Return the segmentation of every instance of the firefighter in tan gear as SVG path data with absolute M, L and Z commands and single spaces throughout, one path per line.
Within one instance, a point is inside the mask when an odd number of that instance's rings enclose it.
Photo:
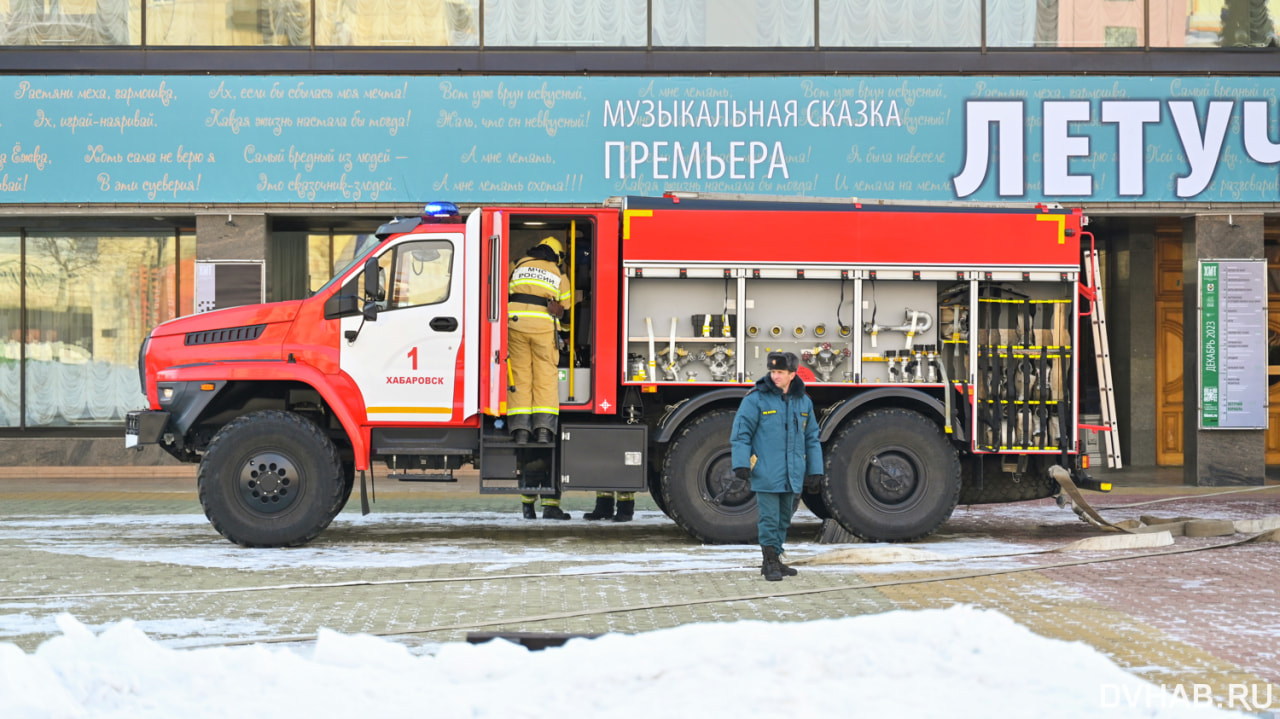
M 527 444 L 531 439 L 540 445 L 554 442 L 559 407 L 557 332 L 560 318 L 570 306 L 573 291 L 559 269 L 563 248 L 558 239 L 548 236 L 530 250 L 516 264 L 511 273 L 508 289 L 508 356 L 510 386 L 507 405 L 507 422 L 516 444 Z M 568 520 L 569 516 L 560 509 L 558 490 L 555 495 L 543 497 L 543 518 Z M 525 518 L 536 518 L 534 504 L 537 496 L 523 495 L 523 514 Z

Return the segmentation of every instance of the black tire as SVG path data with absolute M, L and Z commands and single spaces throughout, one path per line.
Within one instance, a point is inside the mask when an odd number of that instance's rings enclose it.
M 248 547 L 298 546 L 314 539 L 330 522 L 347 496 L 343 467 L 334 444 L 317 425 L 296 414 L 272 409 L 244 415 L 223 426 L 210 442 L 198 473 L 199 497 L 207 517 L 218 532 L 232 542 Z
M 732 472 L 730 438 L 735 410 L 715 410 L 691 422 L 672 442 L 663 464 L 662 481 L 662 495 L 667 514 L 684 530 L 700 541 L 716 544 L 756 543 L 758 534 L 756 498 L 748 483 L 736 479 Z
M 670 518 L 670 514 L 667 510 L 662 491 L 662 463 L 660 459 L 652 459 L 654 452 L 651 452 L 650 466 L 648 467 L 647 486 L 649 495 L 659 510 Z
M 931 534 L 949 518 L 957 503 L 961 486 L 961 469 L 957 453 L 936 422 L 916 412 L 899 409 L 873 410 L 856 419 L 843 429 L 832 444 L 827 457 L 827 475 L 824 485 L 824 500 L 837 522 L 850 533 L 868 541 L 909 541 Z
M 802 491 L 800 498 L 801 502 L 816 516 L 821 519 L 828 519 L 832 516 L 830 511 L 821 492 L 811 493 Z
M 354 486 L 355 476 L 354 462 L 345 460 L 342 462 L 343 474 L 343 480 L 344 486 L 341 492 L 336 506 L 333 511 L 334 518 L 344 509 L 349 500 Z

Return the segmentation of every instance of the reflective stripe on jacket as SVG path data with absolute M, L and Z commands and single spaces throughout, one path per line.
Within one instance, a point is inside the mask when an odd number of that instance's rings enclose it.
M 525 257 L 520 261 L 512 272 L 508 286 L 508 294 L 525 294 L 546 298 L 550 301 L 559 303 L 567 309 L 570 292 L 556 264 L 550 261 Z M 544 306 L 522 302 L 508 302 L 509 329 L 529 333 L 551 332 L 555 327 L 555 321 Z

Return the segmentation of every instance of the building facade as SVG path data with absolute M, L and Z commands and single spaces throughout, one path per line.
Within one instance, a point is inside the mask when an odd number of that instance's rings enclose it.
M 1248 480 L 1280 460 L 1280 422 L 1216 432 L 1202 429 L 1201 365 L 1198 260 L 1252 260 L 1267 268 L 1266 337 L 1250 362 L 1266 362 L 1280 342 L 1280 225 L 1277 0 L 423 0 L 10 0 L 0 8 L 0 342 L 0 449 L 10 464 L 106 464 L 161 461 L 117 450 L 124 413 L 143 404 L 137 373 L 137 349 L 150 326 L 219 302 L 295 299 L 322 285 L 378 223 L 432 201 L 592 205 L 616 195 L 675 191 L 933 201 L 1055 202 L 1085 207 L 1101 252 L 1123 455 L 1129 465 L 1185 465 L 1189 478 L 1227 469 Z M 1272 373 L 1245 388 L 1269 416 Z

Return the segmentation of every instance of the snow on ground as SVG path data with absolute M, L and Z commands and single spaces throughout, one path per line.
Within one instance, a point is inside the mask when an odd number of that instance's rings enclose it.
M 592 554 L 557 550 L 555 541 L 531 546 L 485 536 L 488 529 L 510 527 L 537 529 L 513 513 L 484 512 L 384 513 L 367 517 L 340 515 L 319 541 L 283 552 L 276 549 L 244 549 L 218 536 L 202 515 L 121 515 L 73 517 L 9 517 L 0 527 L 0 540 L 32 549 L 60 554 L 130 562 L 158 562 L 175 565 L 266 572 L 304 567 L 329 570 L 426 567 L 444 564 L 472 564 L 484 572 L 501 571 L 537 562 L 567 565 L 563 572 L 606 571 L 642 566 L 647 570 L 722 569 L 760 563 L 757 548 L 681 545 L 665 550 L 642 546 L 614 553 Z M 659 512 L 639 512 L 632 528 L 648 525 L 670 527 L 672 522 Z M 424 534 L 419 542 L 389 542 L 387 536 L 412 530 Z M 431 542 L 431 531 L 466 529 L 466 537 L 451 531 L 446 541 Z M 339 543 L 325 544 L 325 538 L 343 530 L 354 531 Z
M 392 717 L 611 717 L 832 717 L 945 716 L 953 719 L 1003 717 L 1146 717 L 1235 716 L 1135 678 L 1086 645 L 1039 637 L 998 612 L 959 607 L 797 623 L 744 622 L 688 625 L 636 635 L 609 634 L 592 640 L 576 639 L 559 648 L 533 652 L 506 642 L 441 644 L 433 655 L 415 656 L 402 645 L 374 637 L 323 632 L 312 647 L 254 646 L 178 650 L 156 643 L 129 621 L 96 634 L 66 614 L 57 618 L 62 633 L 28 655 L 11 643 L 0 643 L 0 716 L 7 719 L 199 717 L 270 716 L 278 719 L 361 716 Z
M 143 561 L 188 566 L 264 572 L 303 567 L 330 570 L 421 567 L 445 564 L 472 564 L 483 572 L 505 571 L 537 562 L 563 566 L 562 573 L 616 571 L 641 567 L 647 570 L 718 570 L 759 565 L 757 547 L 680 544 L 667 549 L 651 546 L 600 554 L 557 550 L 555 542 L 524 546 L 487 536 L 486 530 L 506 528 L 537 529 L 512 512 L 476 512 L 386 513 L 367 516 L 340 514 L 319 541 L 284 552 L 272 549 L 244 549 L 217 536 L 201 514 L 58 517 L 10 517 L 0 527 L 0 539 L 13 545 L 60 554 L 130 562 Z M 959 536 L 940 534 L 910 545 L 957 560 L 983 556 L 982 567 L 996 567 L 1012 563 L 990 556 L 1045 548 L 1037 545 L 993 539 L 974 533 Z M 794 541 L 789 543 L 787 557 L 794 560 L 836 548 L 828 545 Z M 672 522 L 658 511 L 638 512 L 631 528 L 670 527 Z M 859 572 L 901 571 L 902 563 L 857 566 Z M 422 532 L 422 541 L 396 542 L 387 539 L 409 531 Z M 1072 514 L 1055 509 L 1054 517 L 1066 523 L 1079 522 Z M 349 530 L 340 543 L 325 544 L 325 537 Z M 431 532 L 449 531 L 447 541 L 431 542 Z M 969 566 L 963 561 L 946 562 L 948 570 Z M 466 530 L 464 536 L 450 530 Z

